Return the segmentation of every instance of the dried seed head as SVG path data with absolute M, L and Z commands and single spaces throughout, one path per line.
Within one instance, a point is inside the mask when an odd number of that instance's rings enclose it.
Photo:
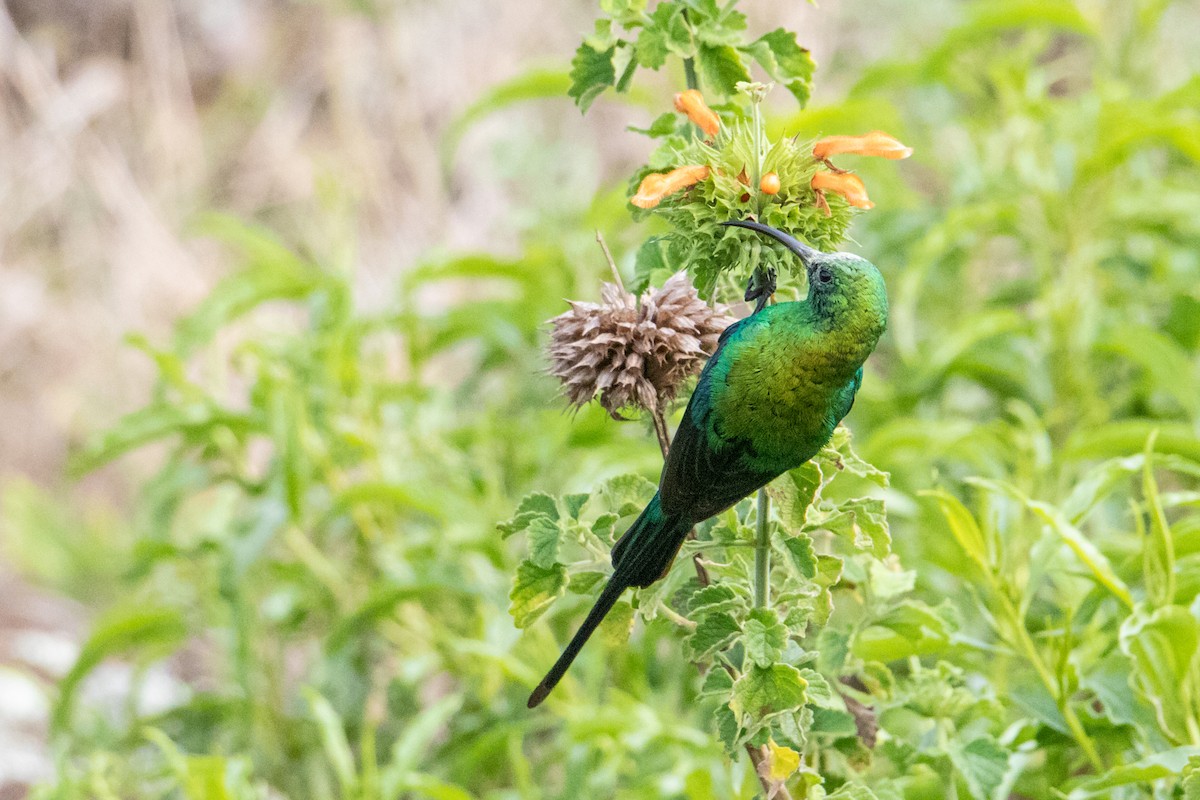
M 685 378 L 697 373 L 716 347 L 718 336 L 734 320 L 703 302 L 682 271 L 669 278 L 660 290 L 648 289 L 639 301 L 620 287 L 607 283 L 602 286 L 602 304 L 571 302 L 571 309 L 551 320 L 550 371 L 562 382 L 564 394 L 572 406 L 581 407 L 598 395 L 600 403 L 615 419 L 621 419 L 621 411 L 635 406 L 654 412 L 674 398 Z

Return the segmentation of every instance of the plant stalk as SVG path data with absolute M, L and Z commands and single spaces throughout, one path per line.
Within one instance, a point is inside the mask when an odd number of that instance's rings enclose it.
M 755 608 L 769 608 L 769 603 L 770 541 L 769 532 L 769 519 L 770 501 L 765 487 L 758 489 L 755 550 Z

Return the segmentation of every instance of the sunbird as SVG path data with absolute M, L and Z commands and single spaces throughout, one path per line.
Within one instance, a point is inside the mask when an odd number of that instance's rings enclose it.
M 528 699 L 528 708 L 537 707 L 557 685 L 581 649 L 627 587 L 645 587 L 665 577 L 691 527 L 727 509 L 778 476 L 805 463 L 821 450 L 852 406 L 863 377 L 862 366 L 885 329 L 888 305 L 884 280 L 875 265 L 854 254 L 821 252 L 774 228 L 752 221 L 724 222 L 775 237 L 802 261 L 806 271 L 809 292 L 804 300 L 766 306 L 725 329 L 699 378 L 670 447 L 657 493 L 612 549 L 613 574 L 573 639 Z

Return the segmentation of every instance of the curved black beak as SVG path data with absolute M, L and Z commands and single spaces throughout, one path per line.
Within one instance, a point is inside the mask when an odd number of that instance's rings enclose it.
M 752 230 L 768 235 L 784 244 L 787 248 L 799 257 L 806 267 L 810 266 L 815 258 L 822 253 L 818 250 L 775 228 L 756 222 L 745 220 L 732 220 L 721 223 L 722 225 L 740 227 Z

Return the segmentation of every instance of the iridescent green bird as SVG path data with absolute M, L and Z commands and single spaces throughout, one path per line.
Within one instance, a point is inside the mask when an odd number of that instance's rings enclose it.
M 850 410 L 862 380 L 862 366 L 885 329 L 887 313 L 886 285 L 876 267 L 861 257 L 843 253 L 822 253 L 773 228 L 747 220 L 724 223 L 765 233 L 784 243 L 805 265 L 809 287 L 806 300 L 770 305 L 730 326 L 721 337 L 716 351 L 703 369 L 674 438 L 661 477 L 659 491 L 611 551 L 614 572 L 578 632 L 527 701 L 530 709 L 540 704 L 555 687 L 586 642 L 626 588 L 647 586 L 665 576 L 692 526 L 728 508 L 783 473 L 809 461 L 830 439 L 838 423 Z

